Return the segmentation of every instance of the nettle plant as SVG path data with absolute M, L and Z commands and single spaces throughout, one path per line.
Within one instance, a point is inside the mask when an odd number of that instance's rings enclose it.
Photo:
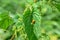
M 60 22 L 60 0 L 23 0 L 17 1 L 19 0 L 12 0 L 14 1 L 8 0 L 9 1 L 5 0 L 6 1 L 0 0 L 0 40 L 59 40 L 60 38 L 60 24 L 59 26 Z

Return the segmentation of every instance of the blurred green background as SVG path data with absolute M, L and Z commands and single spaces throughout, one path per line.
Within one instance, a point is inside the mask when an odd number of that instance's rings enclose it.
M 60 40 L 60 0 L 0 0 L 0 40 Z

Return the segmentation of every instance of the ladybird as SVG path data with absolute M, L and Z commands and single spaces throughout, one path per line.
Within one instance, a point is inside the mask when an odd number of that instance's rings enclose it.
M 35 19 L 34 21 L 33 19 L 31 24 L 35 24 Z

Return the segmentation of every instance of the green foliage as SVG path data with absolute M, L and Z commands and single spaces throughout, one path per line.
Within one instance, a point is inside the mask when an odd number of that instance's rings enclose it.
M 60 0 L 0 0 L 0 40 L 60 40 Z

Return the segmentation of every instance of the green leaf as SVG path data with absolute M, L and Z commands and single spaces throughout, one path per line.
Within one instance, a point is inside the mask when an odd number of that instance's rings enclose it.
M 0 20 L 1 18 L 0 23 L 0 28 L 6 29 L 10 26 L 8 25 L 11 25 L 13 22 L 12 18 L 9 17 L 9 13 L 7 12 L 2 12 L 0 15 Z
M 34 25 L 33 29 L 34 27 L 34 32 L 38 39 L 40 38 L 41 32 L 41 21 L 40 10 L 38 8 L 34 7 L 33 16 L 33 20 L 35 20 L 35 24 L 32 25 Z
M 37 39 L 33 31 L 33 25 L 30 23 L 32 23 L 32 19 L 33 15 L 32 8 L 31 6 L 28 6 L 24 12 L 23 19 L 25 25 L 25 29 L 28 37 L 29 39 L 30 40 L 37 40 Z

